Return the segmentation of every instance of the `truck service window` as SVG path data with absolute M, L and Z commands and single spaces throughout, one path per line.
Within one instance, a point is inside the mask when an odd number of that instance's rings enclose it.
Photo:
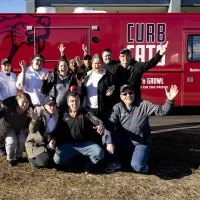
M 200 35 L 189 35 L 187 41 L 188 45 L 188 49 L 187 53 L 188 61 L 200 61 Z

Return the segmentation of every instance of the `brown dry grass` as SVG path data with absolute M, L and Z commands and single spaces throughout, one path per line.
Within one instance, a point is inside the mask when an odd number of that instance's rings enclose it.
M 72 173 L 47 169 L 32 169 L 28 163 L 24 163 L 12 168 L 8 167 L 4 158 L 0 158 L 0 199 L 3 200 L 19 199 L 40 200 L 54 200 L 87 199 L 132 200 L 132 199 L 143 200 L 147 199 L 150 200 L 196 200 L 200 199 L 199 184 L 200 186 L 200 170 L 198 169 L 200 162 L 200 138 L 199 129 L 187 129 L 175 131 L 171 131 L 166 133 L 159 133 L 153 134 L 153 140 L 152 149 L 149 160 L 150 175 L 142 175 L 129 172 L 119 172 L 112 174 L 108 174 L 86 175 L 82 173 Z M 152 130 L 161 130 L 165 127 L 156 127 Z

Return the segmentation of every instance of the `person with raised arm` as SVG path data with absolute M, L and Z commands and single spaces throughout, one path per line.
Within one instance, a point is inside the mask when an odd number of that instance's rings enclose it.
M 123 85 L 120 89 L 120 94 L 121 102 L 115 105 L 110 115 L 106 124 L 106 129 L 112 133 L 112 140 L 115 147 L 115 153 L 119 158 L 119 160 L 124 160 L 126 154 L 126 158 L 132 157 L 128 161 L 130 164 L 132 169 L 140 173 L 146 173 L 148 170 L 148 158 L 149 152 L 151 148 L 151 131 L 149 121 L 149 116 L 153 114 L 160 116 L 167 115 L 170 111 L 174 104 L 174 100 L 178 93 L 177 85 L 172 85 L 169 91 L 165 88 L 165 91 L 167 99 L 163 105 L 156 105 L 150 102 L 141 99 L 136 97 L 135 92 L 130 85 Z M 117 165 L 119 169 L 119 163 L 111 162 L 105 169 L 106 172 L 111 172 L 115 171 Z
M 18 89 L 19 89 L 29 94 L 31 97 L 32 102 L 34 106 L 39 105 L 43 105 L 45 97 L 41 92 L 40 89 L 42 81 L 42 77 L 44 73 L 46 75 L 49 73 L 47 69 L 43 68 L 42 67 L 44 63 L 44 57 L 40 54 L 35 54 L 31 59 L 31 66 L 27 67 L 26 64 L 27 63 L 23 60 L 18 64 L 21 66 L 21 70 L 22 70 L 17 79 L 16 85 Z
M 28 159 L 30 163 L 33 168 L 40 168 L 45 167 L 49 168 L 54 167 L 53 157 L 55 149 L 55 140 L 52 136 L 56 130 L 58 122 L 58 113 L 56 109 L 56 101 L 54 97 L 48 96 L 45 99 L 44 104 L 43 106 L 39 106 L 34 109 L 35 110 L 31 109 L 29 111 L 29 115 L 31 119 L 31 121 L 29 125 L 29 133 L 25 143 L 27 155 L 28 155 Z
M 130 49 L 126 48 L 121 49 L 120 52 L 119 58 L 120 62 L 116 61 L 112 59 L 112 53 L 110 49 L 105 49 L 102 54 L 103 60 L 104 61 L 103 68 L 113 74 L 117 84 L 116 87 L 119 88 L 124 84 L 128 84 L 132 87 L 135 92 L 136 97 L 141 98 L 141 80 L 144 73 L 152 68 L 156 66 L 166 52 L 168 47 L 168 42 L 167 40 L 166 44 L 160 46 L 160 50 L 156 53 L 156 55 L 146 62 L 138 62 L 136 61 L 131 53 Z M 118 99 L 119 103 L 120 99 Z

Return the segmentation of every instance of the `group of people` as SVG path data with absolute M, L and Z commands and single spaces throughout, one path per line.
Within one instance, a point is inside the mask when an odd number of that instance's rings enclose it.
M 34 55 L 31 59 L 31 64 L 28 68 L 25 61 L 20 61 L 21 72 L 17 77 L 12 71 L 11 62 L 6 58 L 1 61 L 0 84 L 0 98 L 1 102 L 0 111 L 0 145 L 2 155 L 4 148 L 9 167 L 13 166 L 22 161 L 22 153 L 26 150 L 28 160 L 33 168 L 48 167 L 48 168 L 62 166 L 74 170 L 79 164 L 80 158 L 83 158 L 84 170 L 86 174 L 91 173 L 96 165 L 102 161 L 105 165 L 105 172 L 110 173 L 120 169 L 123 166 L 128 166 L 133 170 L 140 173 L 146 173 L 148 170 L 148 155 L 151 148 L 151 134 L 149 122 L 149 116 L 153 113 L 157 115 L 165 115 L 170 111 L 174 104 L 174 100 L 178 93 L 177 85 L 172 85 L 169 91 L 165 88 L 165 91 L 167 99 L 163 105 L 155 105 L 149 101 L 142 100 L 140 90 L 142 75 L 148 70 L 155 67 L 167 50 L 168 42 L 162 46 L 155 56 L 147 62 L 137 62 L 131 54 L 130 50 L 126 48 L 122 49 L 119 54 L 119 61 L 112 60 L 112 53 L 110 49 L 103 49 L 102 55 L 96 54 L 93 57 L 87 54 L 87 48 L 84 44 L 82 48 L 84 52 L 83 61 L 78 56 L 69 61 L 64 53 L 65 47 L 61 43 L 58 48 L 62 57 L 51 74 L 47 69 L 43 68 L 44 62 L 44 57 L 40 54 Z

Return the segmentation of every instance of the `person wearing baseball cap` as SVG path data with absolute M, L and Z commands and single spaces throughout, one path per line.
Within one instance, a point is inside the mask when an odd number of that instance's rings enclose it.
M 44 101 L 44 106 L 47 105 L 56 105 L 56 101 L 54 97 L 50 96 L 47 96 Z
M 33 168 L 48 167 L 54 167 L 53 156 L 53 151 L 55 148 L 55 140 L 52 136 L 52 135 L 56 130 L 57 125 L 58 121 L 58 113 L 56 109 L 56 101 L 54 97 L 48 96 L 47 96 L 44 101 L 44 105 L 43 106 L 39 106 L 34 109 L 30 109 L 29 114 L 31 120 L 29 128 L 29 133 L 25 144 L 26 150 L 28 157 L 28 159 L 30 163 Z M 37 145 L 35 145 L 35 141 L 37 141 Z
M 141 80 L 144 73 L 150 69 L 156 66 L 166 52 L 168 46 L 168 42 L 166 42 L 166 44 L 161 46 L 160 49 L 153 58 L 146 62 L 137 62 L 133 57 L 130 49 L 126 48 L 121 49 L 119 58 L 120 60 L 120 64 L 122 68 L 119 71 L 118 76 L 121 77 L 122 81 L 121 85 L 122 83 L 123 85 L 123 80 L 125 84 L 126 83 L 130 84 L 133 89 L 134 89 L 136 97 L 141 98 Z
M 131 85 L 135 92 L 135 94 L 139 99 L 141 96 L 141 80 L 144 73 L 150 69 L 156 66 L 166 52 L 168 45 L 168 40 L 165 45 L 161 45 L 159 50 L 154 57 L 152 57 L 149 61 L 145 62 L 137 62 L 134 58 L 130 49 L 126 47 L 121 49 L 119 52 L 119 60 L 120 62 L 115 61 L 115 63 L 112 59 L 112 53 L 110 49 L 105 49 L 102 54 L 103 59 L 104 61 L 103 68 L 112 73 L 117 81 L 117 88 L 126 83 Z
M 1 64 L 0 81 L 0 89 L 1 87 L 0 94 L 0 100 L 3 100 L 11 96 L 16 96 L 17 94 L 16 82 L 17 78 L 16 79 L 16 74 L 12 72 L 12 68 L 10 60 L 8 58 L 4 58 L 1 60 Z
M 131 160 L 128 160 L 129 164 L 134 171 L 141 173 L 146 173 L 148 170 L 148 155 L 151 148 L 151 131 L 149 121 L 149 116 L 153 114 L 160 116 L 167 115 L 170 111 L 174 104 L 174 100 L 178 93 L 177 85 L 172 85 L 169 91 L 165 87 L 165 91 L 167 99 L 163 105 L 156 105 L 150 102 L 143 100 L 139 99 L 136 97 L 131 85 L 125 84 L 120 87 L 120 96 L 121 102 L 115 105 L 107 122 L 105 126 L 107 130 L 111 132 L 112 138 L 116 151 L 116 153 L 119 158 L 119 160 L 123 160 L 124 155 L 131 155 Z M 112 163 L 104 170 L 111 172 L 115 170 Z M 125 164 L 124 162 L 120 164 Z
M 1 60 L 1 64 L 0 81 L 0 103 L 4 102 L 2 101 L 12 96 L 16 96 L 18 91 L 17 92 L 16 83 L 17 77 L 16 79 L 16 74 L 12 72 L 12 68 L 10 60 L 8 58 L 4 58 Z M 5 155 L 5 149 L 6 148 L 2 147 L 0 149 L 0 156 L 3 155 Z
M 11 63 L 8 58 L 5 58 L 1 60 L 1 65 L 5 65 L 3 64 L 8 63 L 11 65 Z

